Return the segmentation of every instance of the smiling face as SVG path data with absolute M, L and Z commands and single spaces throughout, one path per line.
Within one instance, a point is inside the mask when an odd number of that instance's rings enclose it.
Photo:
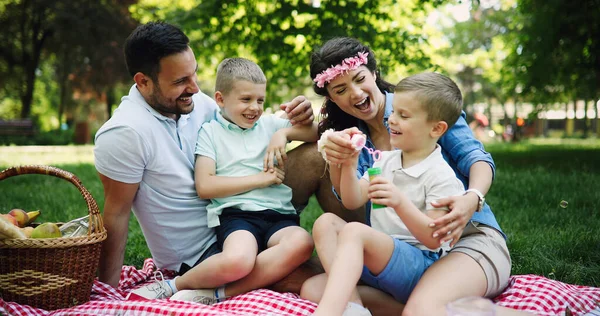
M 375 76 L 365 65 L 358 68 L 338 77 L 333 80 L 326 86 L 329 99 L 338 105 L 341 110 L 361 120 L 366 121 L 376 118 L 378 112 L 384 108 L 385 100 L 384 94 L 378 88 L 375 81 Z
M 143 78 L 136 80 L 138 88 L 150 106 L 163 115 L 169 117 L 176 119 L 182 114 L 189 114 L 193 109 L 194 105 L 192 99 L 192 95 L 200 91 L 196 82 L 196 76 L 197 64 L 192 50 L 188 47 L 185 51 L 165 57 L 160 60 L 160 70 L 155 80 L 138 72 Z
M 215 94 L 215 100 L 221 109 L 221 113 L 225 119 L 235 124 L 241 128 L 245 129 L 253 127 L 262 114 L 266 92 L 266 84 L 254 83 L 244 80 L 236 80 L 230 92 L 223 94 L 218 90 Z
M 415 92 L 394 93 L 393 106 L 393 111 L 388 120 L 390 131 L 390 141 L 392 146 L 407 152 L 412 152 L 431 147 L 437 140 L 436 127 L 439 122 L 427 120 L 428 115 Z

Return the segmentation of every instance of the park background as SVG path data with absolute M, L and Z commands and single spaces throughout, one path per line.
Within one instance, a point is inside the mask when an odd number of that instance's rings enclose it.
M 513 262 L 512 274 L 536 274 L 574 284 L 600 286 L 600 140 L 599 108 L 600 88 L 600 4 L 597 0 L 478 0 L 466 1 L 418 0 L 379 1 L 339 0 L 234 1 L 154 0 L 0 0 L 0 169 L 21 164 L 49 164 L 75 173 L 103 208 L 103 190 L 93 164 L 93 134 L 108 119 L 132 83 L 123 62 L 122 43 L 138 24 L 160 19 L 180 26 L 189 37 L 199 65 L 198 82 L 203 91 L 212 96 L 216 66 L 226 56 L 241 56 L 256 60 L 269 79 L 267 104 L 271 109 L 301 93 L 310 97 L 317 113 L 323 100 L 312 92 L 308 68 L 311 50 L 333 36 L 353 36 L 370 45 L 378 57 L 383 77 L 392 82 L 421 71 L 439 71 L 455 79 L 463 92 L 468 120 L 496 161 L 497 173 L 487 199 L 507 236 Z M 0 181 L 0 212 L 5 213 L 14 208 L 41 209 L 43 221 L 67 221 L 87 214 L 85 203 L 75 188 L 64 180 L 38 175 L 25 175 Z M 132 215 L 125 264 L 140 266 L 149 254 L 137 221 Z M 313 198 L 302 216 L 302 226 L 310 230 L 315 218 L 322 212 Z

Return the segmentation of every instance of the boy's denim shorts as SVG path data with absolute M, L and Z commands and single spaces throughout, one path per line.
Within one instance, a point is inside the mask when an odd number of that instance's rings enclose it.
M 422 250 L 403 241 L 394 238 L 394 250 L 389 262 L 382 272 L 376 276 L 371 273 L 365 265 L 360 280 L 368 285 L 383 291 L 391 295 L 397 300 L 403 303 L 406 303 L 410 294 L 426 270 L 436 261 L 440 258 L 439 253 L 427 250 Z

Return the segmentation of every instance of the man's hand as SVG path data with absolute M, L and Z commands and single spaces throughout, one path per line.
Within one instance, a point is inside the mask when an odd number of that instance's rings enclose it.
M 314 119 L 314 115 L 311 103 L 305 96 L 300 95 L 296 97 L 289 102 L 281 104 L 279 108 L 285 112 L 292 125 L 300 124 L 301 125 L 308 125 L 313 123 Z

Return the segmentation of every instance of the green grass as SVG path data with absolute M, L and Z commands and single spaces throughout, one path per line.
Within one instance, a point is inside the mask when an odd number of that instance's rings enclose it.
M 497 165 L 496 180 L 487 198 L 500 224 L 509 237 L 509 247 L 513 261 L 512 274 L 536 274 L 573 284 L 600 286 L 600 189 L 600 140 L 553 139 L 549 140 L 534 140 L 517 144 L 491 144 L 486 147 L 493 155 Z M 0 181 L 0 212 L 6 212 L 16 207 L 28 210 L 41 209 L 43 221 L 64 221 L 85 215 L 87 211 L 85 203 L 74 186 L 63 180 L 43 175 L 23 175 Z M 77 175 L 102 208 L 104 203 L 102 187 L 93 165 L 92 146 L 65 146 L 61 147 L 0 147 L 0 168 L 25 164 L 45 164 L 59 167 Z M 140 267 L 144 259 L 150 256 L 137 221 L 132 216 L 125 263 Z M 302 226 L 309 229 L 321 211 L 314 197 L 301 217 Z M 561 207 L 561 201 L 569 202 L 566 207 Z

